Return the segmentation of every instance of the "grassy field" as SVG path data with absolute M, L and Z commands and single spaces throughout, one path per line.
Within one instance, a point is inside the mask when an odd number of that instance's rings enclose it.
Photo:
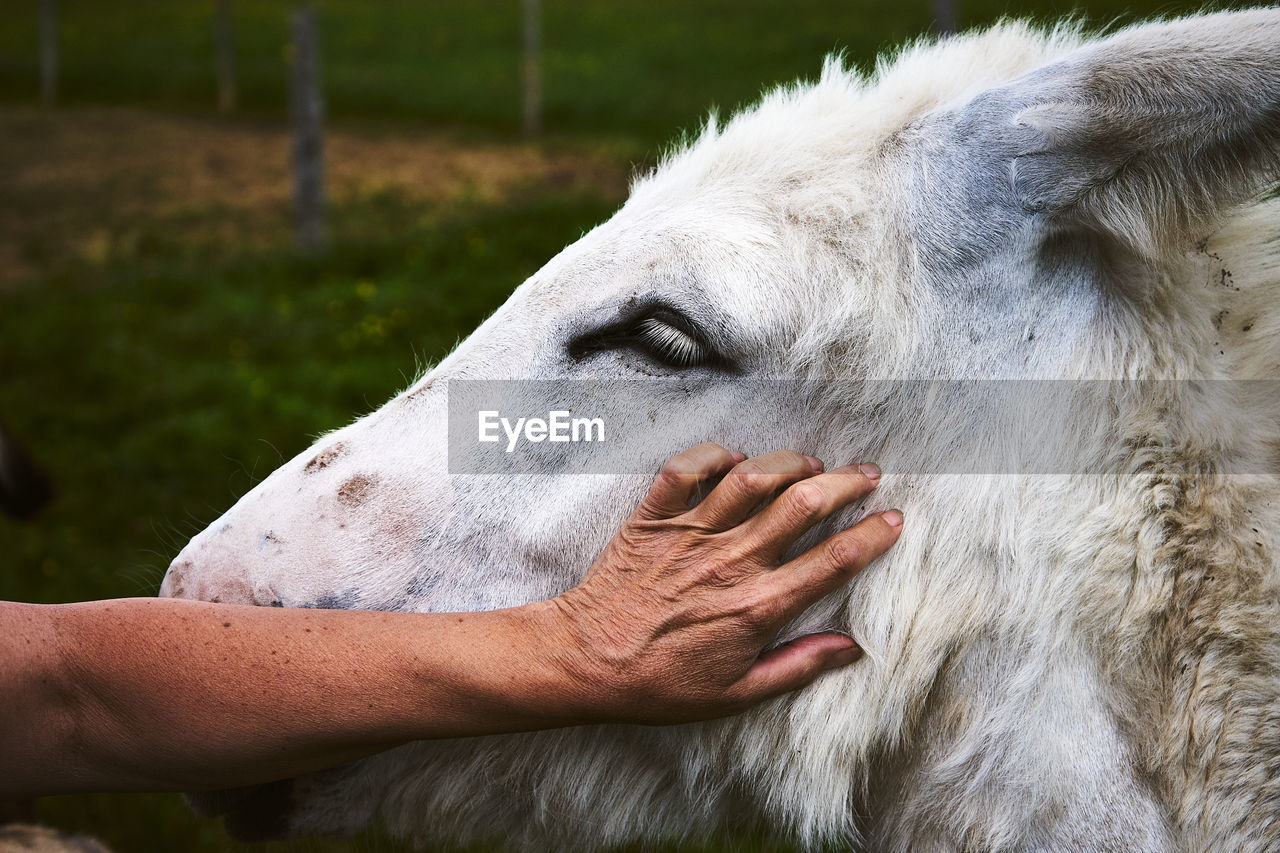
M 460 147 L 449 140 L 423 136 L 382 140 L 352 134 L 347 143 L 383 166 L 364 170 L 377 189 L 337 192 L 331 211 L 335 245 L 323 259 L 299 259 L 288 247 L 287 204 L 267 190 L 244 210 L 232 199 L 175 198 L 145 181 L 121 197 L 120 177 L 132 169 L 132 156 L 98 153 L 102 181 L 85 180 L 74 194 L 91 208 L 77 207 L 59 191 L 22 183 L 9 195 L 35 218 L 50 217 L 34 250 L 26 225 L 14 225 L 27 239 L 12 239 L 27 275 L 0 286 L 0 411 L 50 472 L 58 490 L 57 502 L 33 524 L 0 519 L 0 598 L 47 602 L 154 594 L 165 567 L 184 539 L 214 518 L 249 486 L 320 433 L 375 407 L 412 377 L 420 366 L 446 353 L 557 247 L 606 216 L 622 192 L 623 170 L 593 157 L 500 144 Z M 234 850 L 218 822 L 196 819 L 176 796 L 48 797 L 38 807 L 46 823 L 95 833 L 118 850 Z M 54 115 L 0 113 L 0 157 L 10 168 L 19 156 L 118 121 L 169 128 L 148 152 L 158 162 L 201 165 L 182 144 L 191 135 L 208 133 L 204 123 L 98 111 Z M 396 183 L 391 154 L 410 147 L 434 156 L 478 157 L 476 174 L 454 186 L 442 180 L 429 195 Z M 280 850 L 400 849 L 385 839 L 369 836 L 339 845 L 310 841 Z M 172 164 L 163 173 L 178 186 L 200 186 L 199 176 Z M 89 237 L 74 238 L 80 220 L 93 225 Z M 18 146 L 15 139 L 45 138 L 44 146 Z M 224 178 L 234 183 L 242 170 L 230 165 Z M 230 135 L 258 134 L 251 124 Z
M 533 144 L 518 140 L 518 3 L 323 0 L 325 86 L 333 118 L 329 142 L 333 247 L 320 259 L 300 258 L 289 246 L 287 151 L 283 122 L 287 2 L 234 0 L 243 111 L 233 119 L 212 116 L 211 2 L 66 0 L 62 5 L 62 108 L 35 110 L 35 1 L 8 10 L 0 42 L 0 414 L 25 439 L 57 483 L 58 500 L 30 525 L 0 518 L 0 598 L 51 602 L 152 593 L 180 544 L 313 436 L 374 408 L 452 346 L 548 257 L 618 206 L 630 171 L 714 103 L 726 108 L 754 97 L 764 85 L 816 72 L 823 53 L 840 47 L 864 67 L 880 49 L 927 29 L 929 4 L 637 0 L 587 4 L 545 2 L 547 137 Z M 176 796 L 93 796 L 44 799 L 38 813 L 47 823 L 92 832 L 120 850 L 236 850 L 216 822 L 195 819 Z M 1058 15 L 1077 7 L 1054 3 L 959 3 L 961 24 L 979 24 L 1006 12 Z M 1080 6 L 1092 20 L 1191 9 L 1187 3 L 1087 3 Z M 343 844 L 311 841 L 270 850 L 400 849 L 373 833 Z

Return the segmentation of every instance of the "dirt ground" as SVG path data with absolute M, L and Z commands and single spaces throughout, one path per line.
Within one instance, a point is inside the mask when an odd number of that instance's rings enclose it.
M 49 111 L 5 108 L 0 109 L 0 222 L 0 282 L 23 280 L 68 257 L 96 263 L 126 252 L 146 233 L 162 233 L 165 240 L 248 249 L 280 244 L 290 236 L 289 139 L 285 123 L 164 114 L 125 109 L 61 109 Z M 436 208 L 455 202 L 496 202 L 533 186 L 564 191 L 595 191 L 607 197 L 623 197 L 628 169 L 625 156 L 604 146 L 468 140 L 452 132 L 397 131 L 375 128 L 332 128 L 327 131 L 325 157 L 329 199 L 333 209 L 380 198 Z

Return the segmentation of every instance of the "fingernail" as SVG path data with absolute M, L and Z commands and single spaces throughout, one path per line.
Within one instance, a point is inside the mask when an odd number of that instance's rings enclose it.
M 846 666 L 854 662 L 860 655 L 861 650 L 856 646 L 851 646 L 833 653 L 829 656 L 823 667 L 828 670 Z
M 862 463 L 857 466 L 860 471 L 871 481 L 878 481 L 881 476 L 881 471 L 878 465 L 869 462 Z
M 808 460 L 810 467 L 815 474 L 820 473 L 824 470 L 824 463 L 816 457 L 810 456 L 804 457 Z
M 745 461 L 746 457 L 745 454 L 735 450 L 729 452 L 735 464 Z
M 903 525 L 903 515 L 901 511 L 896 509 L 891 509 L 882 513 L 881 516 L 890 526 L 897 527 Z

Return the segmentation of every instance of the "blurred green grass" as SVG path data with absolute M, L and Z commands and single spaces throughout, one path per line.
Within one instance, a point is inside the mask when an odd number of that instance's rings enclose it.
M 713 103 L 726 110 L 756 97 L 763 86 L 816 75 L 823 54 L 838 49 L 866 67 L 879 52 L 927 31 L 933 19 L 929 0 L 898 3 L 746 0 L 614 0 L 592 3 L 544 0 L 543 25 L 546 127 L 559 132 L 629 134 L 649 145 L 665 142 L 677 128 L 695 126 Z M 325 95 L 335 118 L 371 117 L 470 125 L 513 134 L 519 122 L 520 4 L 515 0 L 319 0 Z M 61 97 L 68 103 L 124 103 L 190 110 L 211 107 L 214 101 L 212 0 L 179 3 L 172 0 L 63 0 L 61 17 L 62 51 Z M 276 114 L 284 108 L 290 0 L 232 0 L 241 101 L 247 111 Z M 1095 23 L 1198 10 L 1206 3 L 1096 0 L 1074 3 L 1061 0 L 957 0 L 960 27 L 981 25 L 1007 14 L 1051 19 L 1078 11 Z M 0 36 L 0 100 L 35 102 L 37 3 L 11 3 Z
M 558 247 L 608 215 L 615 200 L 553 193 L 498 207 L 453 212 L 447 221 L 426 229 L 414 207 L 386 195 L 333 213 L 335 245 L 322 259 L 300 258 L 287 249 L 219 260 L 155 257 L 64 269 L 57 278 L 1 292 L 0 408 L 53 476 L 60 497 L 37 521 L 23 525 L 0 517 L 0 599 L 48 602 L 154 594 L 167 563 L 183 542 L 287 457 L 305 448 L 316 435 L 371 410 L 414 377 L 418 369 L 445 354 Z M 216 821 L 197 819 L 176 796 L 99 795 L 43 799 L 38 814 L 48 824 L 95 834 L 117 850 L 237 850 Z M 349 842 L 306 841 L 265 850 L 404 849 L 371 832 Z M 397 222 L 384 241 L 350 240 L 345 232 L 372 219 Z
M 869 57 L 878 46 L 915 34 L 928 25 L 927 4 L 832 3 L 822 0 L 777 3 L 712 0 L 690 3 L 627 0 L 605 3 L 543 3 L 546 126 L 563 131 L 636 133 L 652 144 L 666 139 L 675 128 L 698 122 L 712 101 L 728 107 L 757 95 L 760 85 L 814 73 L 824 52 L 847 46 L 858 57 Z M 512 133 L 519 119 L 520 7 L 514 0 L 458 2 L 320 0 L 325 95 L 334 116 L 406 117 L 412 120 L 469 124 Z M 183 108 L 213 103 L 212 3 L 131 0 L 109 3 L 64 2 L 62 91 L 68 103 L 121 102 Z M 289 0 L 233 1 L 241 102 L 249 111 L 278 112 L 285 103 Z M 36 3 L 12 9 L 0 37 L 0 98 L 32 100 L 36 89 Z
M 0 598 L 45 602 L 153 594 L 170 558 L 184 541 L 284 459 L 305 448 L 313 437 L 375 407 L 447 351 L 546 259 L 616 207 L 616 195 L 543 183 L 498 202 L 429 202 L 391 190 L 346 199 L 332 206 L 333 246 L 320 260 L 297 257 L 285 240 L 247 248 L 191 236 L 228 212 L 194 205 L 167 219 L 122 212 L 133 187 L 119 186 L 89 198 L 52 189 L 23 196 L 23 204 L 79 211 L 112 234 L 129 234 L 126 249 L 72 256 L 55 244 L 40 250 L 23 280 L 0 285 L 0 411 L 52 473 L 60 497 L 37 522 L 22 525 L 0 517 Z M 718 104 L 725 109 L 754 98 L 765 85 L 816 74 L 823 53 L 839 48 L 866 67 L 878 51 L 927 29 L 930 4 L 644 0 L 573 4 L 546 0 L 546 148 L 597 147 L 626 169 Z M 481 142 L 511 137 L 518 123 L 519 3 L 323 0 L 321 6 L 326 94 L 336 124 L 361 123 L 391 135 L 406 127 L 448 125 Z M 211 2 L 65 0 L 62 5 L 62 105 L 130 106 L 203 115 L 213 107 Z M 175 795 L 46 798 L 38 814 L 52 825 L 91 832 L 121 850 L 238 850 L 216 822 L 194 818 Z M 283 112 L 287 1 L 234 2 L 243 121 L 272 120 Z M 0 112 L 35 101 L 35 0 L 8 9 L 0 37 Z M 1080 8 L 1092 21 L 1195 10 L 1190 3 L 958 3 L 961 25 L 983 24 L 1004 13 L 1057 16 Z M 347 842 L 308 841 L 256 850 L 405 849 L 375 833 Z M 33 161 L 0 163 L 0 170 L 39 168 Z

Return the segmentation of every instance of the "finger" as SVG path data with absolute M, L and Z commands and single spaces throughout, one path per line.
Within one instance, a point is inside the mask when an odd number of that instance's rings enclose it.
M 860 466 L 843 466 L 827 473 L 807 479 L 790 486 L 749 523 L 761 549 L 771 559 L 778 559 L 805 533 L 822 520 L 869 494 L 879 483 L 880 471 L 873 463 Z
M 809 606 L 847 582 L 896 542 L 903 528 L 902 514 L 896 509 L 868 516 L 852 527 L 833 536 L 802 554 L 775 571 L 766 573 L 758 578 L 763 595 L 780 603 L 781 609 L 779 624 L 794 618 Z
M 851 638 L 841 634 L 825 633 L 804 636 L 771 650 L 760 657 L 739 683 L 738 687 L 744 695 L 744 701 L 753 704 L 803 687 L 811 683 L 824 671 L 849 664 L 861 656 L 861 651 Z
M 722 475 L 745 458 L 742 453 L 729 450 L 720 445 L 708 442 L 686 450 L 669 459 L 663 466 L 636 513 L 641 517 L 651 520 L 670 518 L 688 511 L 693 497 L 702 482 Z
M 748 459 L 735 466 L 699 505 L 696 514 L 712 530 L 726 530 L 739 524 L 763 502 L 793 483 L 821 472 L 822 464 L 819 460 L 791 451 L 777 451 Z

